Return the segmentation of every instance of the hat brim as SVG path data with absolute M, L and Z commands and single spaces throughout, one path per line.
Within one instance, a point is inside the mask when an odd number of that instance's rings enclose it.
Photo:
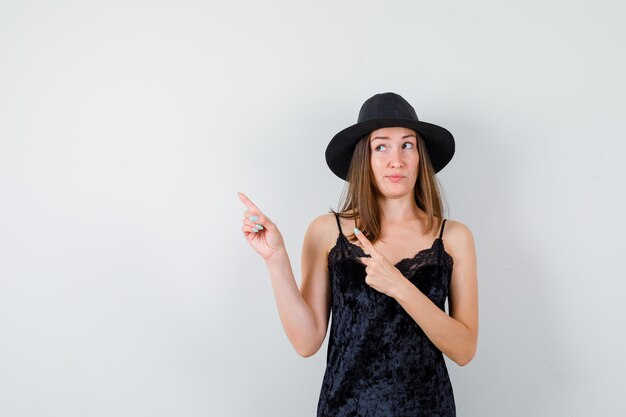
M 441 171 L 451 160 L 455 151 L 455 143 L 453 135 L 445 128 L 431 123 L 420 121 L 400 119 L 376 119 L 357 123 L 344 129 L 335 135 L 329 143 L 325 153 L 326 161 L 332 172 L 340 178 L 347 181 L 347 177 L 354 149 L 359 139 L 377 129 L 385 127 L 404 127 L 417 131 L 424 140 L 435 173 Z

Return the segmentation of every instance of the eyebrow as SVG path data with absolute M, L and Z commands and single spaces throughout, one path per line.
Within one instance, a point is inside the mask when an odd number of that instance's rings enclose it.
M 385 136 L 376 136 L 369 141 L 372 142 L 377 139 L 386 140 L 390 139 L 389 137 Z M 402 139 L 403 139 L 407 138 L 412 137 L 416 139 L 417 139 L 415 135 L 414 134 L 410 134 L 402 137 Z

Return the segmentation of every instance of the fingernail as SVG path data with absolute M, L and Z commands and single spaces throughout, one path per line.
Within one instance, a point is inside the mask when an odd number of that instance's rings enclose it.
M 264 227 L 260 224 L 257 224 L 255 225 L 257 229 L 262 230 L 263 228 Z
M 254 228 L 252 228 L 252 231 L 256 233 L 258 233 L 258 230 Z
M 259 219 L 259 217 L 255 215 L 256 216 L 252 216 L 248 218 L 252 221 L 258 221 Z
M 361 232 L 360 231 L 359 229 L 355 227 L 354 230 L 354 234 L 357 235 Z

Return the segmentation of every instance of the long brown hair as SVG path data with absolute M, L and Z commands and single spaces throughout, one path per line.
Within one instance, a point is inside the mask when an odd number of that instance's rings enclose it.
M 380 210 L 376 200 L 380 193 L 374 180 L 370 162 L 371 153 L 370 144 L 371 132 L 359 140 L 356 145 L 353 154 L 347 178 L 347 183 L 341 195 L 339 204 L 340 209 L 338 214 L 331 207 L 330 212 L 338 215 L 343 218 L 354 219 L 356 227 L 373 243 L 377 241 L 381 233 Z M 417 143 L 417 150 L 419 155 L 418 174 L 414 188 L 414 196 L 416 205 L 427 213 L 426 233 L 430 233 L 440 228 L 443 216 L 443 201 L 441 195 L 439 181 L 431 164 L 423 138 L 416 131 Z M 357 236 L 353 233 L 345 236 L 350 240 L 355 240 Z M 346 212 L 352 209 L 352 213 Z

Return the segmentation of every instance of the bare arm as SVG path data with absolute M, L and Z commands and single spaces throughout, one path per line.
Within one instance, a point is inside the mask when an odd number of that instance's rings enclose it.
M 273 256 L 270 260 L 266 261 L 270 276 L 276 303 L 280 319 L 285 332 L 292 345 L 300 355 L 306 356 L 307 351 L 307 347 L 311 345 L 317 333 L 317 326 L 312 311 L 303 298 L 295 281 L 287 251 L 283 250 Z
M 317 352 L 322 344 L 326 334 L 329 316 L 330 293 L 326 254 L 325 235 L 326 228 L 324 219 L 321 215 L 309 225 L 305 235 L 302 251 L 302 276 L 301 289 L 297 286 L 287 252 L 283 248 L 266 261 L 281 322 L 287 336 L 296 351 L 303 357 L 309 357 Z
M 401 286 L 394 297 L 422 329 L 429 339 L 447 356 L 461 366 L 465 365 L 471 361 L 475 354 L 477 346 L 478 330 L 478 302 L 476 256 L 473 237 L 470 230 L 463 223 L 447 221 L 447 237 L 448 247 L 454 259 L 454 264 L 449 299 L 450 316 L 441 310 L 425 295 L 409 281 L 405 279 L 405 285 Z
M 326 238 L 328 227 L 328 215 L 320 216 L 313 221 L 306 232 L 303 248 L 302 262 L 303 268 L 302 291 L 297 286 L 282 235 L 275 224 L 244 194 L 239 191 L 238 198 L 247 206 L 243 220 L 242 231 L 248 243 L 265 261 L 268 268 L 281 322 L 288 338 L 298 353 L 305 357 L 312 355 L 318 350 L 325 336 L 329 313 L 329 282 L 327 268 Z

